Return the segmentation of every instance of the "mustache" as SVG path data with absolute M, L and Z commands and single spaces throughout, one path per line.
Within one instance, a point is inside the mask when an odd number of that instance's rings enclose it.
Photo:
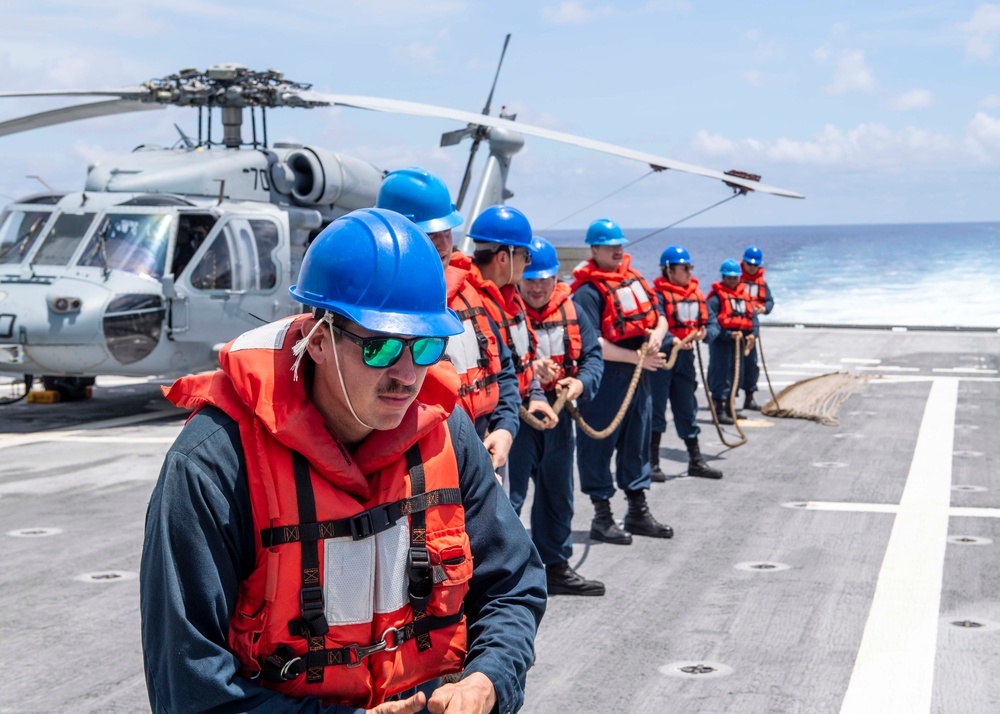
M 406 385 L 399 381 L 391 378 L 388 383 L 384 385 L 379 385 L 376 390 L 376 396 L 411 397 L 416 395 L 418 391 L 416 385 Z

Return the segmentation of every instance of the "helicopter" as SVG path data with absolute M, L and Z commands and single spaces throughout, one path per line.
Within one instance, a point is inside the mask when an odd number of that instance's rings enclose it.
M 45 388 L 67 401 L 87 396 L 98 374 L 131 377 L 174 376 L 216 368 L 220 347 L 249 328 L 300 311 L 288 295 L 309 242 L 331 221 L 353 210 L 374 205 L 385 170 L 363 160 L 319 147 L 267 140 L 267 114 L 275 108 L 345 107 L 450 120 L 467 126 L 442 134 L 442 147 L 472 139 L 470 156 L 456 202 L 459 208 L 466 196 L 476 149 L 485 140 L 490 150 L 467 216 L 473 219 L 485 208 L 511 198 L 506 182 L 512 158 L 523 146 L 526 134 L 640 161 L 657 170 L 676 170 L 722 181 L 736 192 L 756 191 L 798 199 L 801 194 L 761 183 L 753 173 L 714 171 L 648 153 L 516 122 L 516 115 L 491 115 L 492 88 L 482 114 L 399 100 L 318 92 L 271 69 L 259 72 L 238 64 L 221 64 L 202 70 L 190 68 L 134 87 L 100 90 L 0 93 L 0 98 L 52 96 L 113 97 L 0 122 L 0 136 L 88 118 L 178 106 L 198 109 L 198 136 L 192 137 L 175 125 L 181 138 L 175 149 L 141 145 L 134 152 L 90 166 L 82 191 L 38 193 L 13 202 L 0 213 L 0 380 L 8 379 L 0 404 L 23 398 L 39 374 Z M 221 117 L 222 137 L 212 135 L 213 114 Z M 249 114 L 251 137 L 245 140 L 242 129 Z

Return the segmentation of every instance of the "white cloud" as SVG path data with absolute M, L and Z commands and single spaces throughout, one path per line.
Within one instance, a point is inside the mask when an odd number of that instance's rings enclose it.
M 831 57 L 831 48 L 827 43 L 813 50 L 813 58 L 820 62 L 824 63 Z
M 692 8 L 690 3 L 686 0 L 649 0 L 644 7 L 645 11 L 659 11 L 682 12 L 689 12 Z
M 829 94 L 837 95 L 855 91 L 868 92 L 874 91 L 876 83 L 870 68 L 866 65 L 864 51 L 860 50 L 843 50 L 838 57 L 834 78 L 831 84 L 827 86 L 826 90 Z
M 980 106 L 988 108 L 996 107 L 1000 106 L 1000 95 L 994 95 L 990 95 L 985 98 L 980 102 Z
M 889 107 L 894 110 L 903 111 L 919 108 L 923 108 L 931 106 L 934 102 L 933 94 L 929 90 L 923 89 L 915 89 L 890 98 L 889 103 Z
M 556 7 L 547 7 L 542 9 L 543 16 L 546 21 L 555 24 L 585 24 L 613 14 L 615 9 L 611 6 L 587 7 L 582 3 L 571 0 L 564 0 Z
M 997 42 L 1000 38 L 1000 5 L 985 3 L 976 8 L 968 22 L 959 25 L 960 29 L 969 35 L 966 45 L 966 60 L 971 61 L 980 61 L 989 59 L 993 54 Z
M 766 141 L 750 138 L 736 140 L 702 130 L 695 137 L 691 146 L 697 154 L 712 160 L 724 159 L 752 164 L 764 160 L 777 163 L 854 169 L 897 168 L 915 165 L 966 166 L 971 161 L 988 164 L 1000 163 L 1000 120 L 980 111 L 970 120 L 961 136 L 946 135 L 913 126 L 892 130 L 881 124 L 861 124 L 849 131 L 829 124 L 808 140 L 783 137 Z
M 760 72 L 756 70 L 747 70 L 742 72 L 741 76 L 746 83 L 755 86 L 760 86 L 762 82 L 762 77 Z

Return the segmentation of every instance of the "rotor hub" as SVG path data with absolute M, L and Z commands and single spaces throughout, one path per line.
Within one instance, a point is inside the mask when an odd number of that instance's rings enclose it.
M 286 80 L 282 72 L 274 69 L 258 72 L 237 63 L 211 66 L 205 71 L 189 68 L 165 77 L 146 81 L 142 86 L 147 90 L 146 95 L 134 97 L 141 101 L 184 106 L 233 108 L 256 107 L 279 107 L 283 106 L 304 107 L 321 106 L 323 102 L 313 104 L 302 97 L 299 93 L 310 89 L 312 85 Z

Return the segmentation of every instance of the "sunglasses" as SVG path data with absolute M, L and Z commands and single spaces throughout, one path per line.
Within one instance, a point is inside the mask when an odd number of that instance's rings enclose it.
M 443 357 L 448 341 L 448 337 L 420 337 L 408 338 L 386 337 L 362 337 L 341 328 L 330 325 L 331 331 L 344 337 L 361 348 L 364 362 L 367 366 L 375 368 L 388 368 L 397 363 L 408 345 L 411 351 L 414 365 L 422 367 L 433 365 Z
M 511 248 L 511 255 L 517 255 L 523 258 L 526 266 L 532 264 L 532 256 L 530 252 L 526 249 L 515 249 Z

